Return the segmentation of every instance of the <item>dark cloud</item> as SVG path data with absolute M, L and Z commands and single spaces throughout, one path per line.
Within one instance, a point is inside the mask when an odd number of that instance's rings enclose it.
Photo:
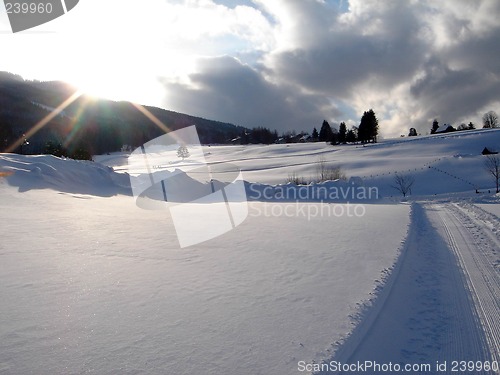
M 202 60 L 197 73 L 189 76 L 194 86 L 165 83 L 170 93 L 168 105 L 174 105 L 176 109 L 247 126 L 263 125 L 279 129 L 310 130 L 325 118 L 331 122 L 348 121 L 358 122 L 362 111 L 372 107 L 378 115 L 382 133 L 388 135 L 404 134 L 410 125 L 425 131 L 431 118 L 437 117 L 447 122 L 468 121 L 479 122 L 482 112 L 499 103 L 500 81 L 500 60 L 497 56 L 500 27 L 497 21 L 500 15 L 500 0 L 463 0 L 406 2 L 402 1 L 351 0 L 349 12 L 339 13 L 339 6 L 313 0 L 277 0 L 273 2 L 254 0 L 260 10 L 274 20 L 276 45 L 271 50 L 259 52 L 261 59 L 250 67 L 233 58 L 223 57 Z
M 419 122 L 424 122 L 436 117 L 447 123 L 457 124 L 470 121 L 480 124 L 482 113 L 499 105 L 500 81 L 500 61 L 497 56 L 498 42 L 500 38 L 500 28 L 495 21 L 500 13 L 500 2 L 490 1 L 476 1 L 474 2 L 458 2 L 455 14 L 442 13 L 439 19 L 444 24 L 443 31 L 445 38 L 445 43 L 429 43 L 430 56 L 420 69 L 420 77 L 414 80 L 410 87 L 410 100 L 415 101 L 422 114 Z
M 167 105 L 181 111 L 222 121 L 226 121 L 249 127 L 264 126 L 283 131 L 293 129 L 311 131 L 313 126 L 319 126 L 325 116 L 339 116 L 338 110 L 330 105 L 326 97 L 315 95 L 309 95 L 297 92 L 294 87 L 283 85 L 276 85 L 266 80 L 260 72 L 232 57 L 225 56 L 200 60 L 197 73 L 190 75 L 191 85 L 164 82 L 168 93 Z M 331 106 L 326 112 L 319 109 L 326 106 Z
M 419 44 L 403 43 L 393 44 L 389 41 L 380 40 L 376 41 L 361 37 L 351 37 L 346 35 L 326 46 L 326 48 L 300 49 L 282 53 L 275 58 L 274 68 L 284 82 L 293 80 L 296 84 L 321 93 L 344 99 L 349 98 L 356 90 L 356 86 L 370 78 L 374 77 L 387 86 L 393 85 L 405 80 L 417 70 L 423 57 L 421 52 L 422 48 Z
M 393 85 L 405 80 L 415 72 L 424 59 L 426 45 L 420 34 L 420 23 L 413 9 L 402 2 L 393 2 L 391 6 L 387 5 L 373 8 L 373 12 L 363 14 L 351 21 L 345 20 L 336 12 L 323 12 L 323 23 L 314 18 L 307 19 L 303 15 L 302 22 L 308 24 L 316 24 L 315 32 L 310 34 L 307 40 L 302 40 L 296 48 L 275 54 L 269 59 L 277 74 L 284 80 L 292 79 L 299 85 L 331 95 L 346 98 L 356 89 L 356 85 L 374 77 L 387 86 Z M 321 4 L 317 3 L 315 7 L 320 8 Z
M 498 53 L 500 42 L 500 29 L 495 29 L 485 36 L 472 37 L 467 40 L 448 49 L 442 53 L 443 57 L 452 62 L 475 69 L 479 71 L 486 72 L 496 75 L 497 80 L 500 76 L 500 59 Z
M 427 64 L 425 76 L 417 80 L 411 87 L 410 92 L 423 111 L 422 118 L 427 120 L 434 117 L 441 118 L 444 122 L 453 123 L 473 114 L 479 109 L 483 108 L 493 101 L 500 90 L 500 81 L 493 78 L 490 72 L 468 69 L 454 70 L 440 62 L 434 61 Z

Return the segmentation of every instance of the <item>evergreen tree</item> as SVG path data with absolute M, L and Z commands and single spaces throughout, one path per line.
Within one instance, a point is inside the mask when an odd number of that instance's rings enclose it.
M 330 125 L 329 124 L 326 120 L 324 120 L 321 127 L 319 134 L 319 141 L 322 142 L 330 142 L 332 138 L 333 132 Z
M 332 128 L 332 133 L 331 137 L 330 142 L 332 145 L 336 145 L 339 144 L 339 133 L 336 128 Z
M 365 111 L 361 119 L 360 125 L 358 129 L 358 140 L 364 143 L 371 141 L 375 143 L 377 138 L 378 132 L 378 121 L 374 112 L 371 108 L 369 111 Z
M 43 154 L 53 155 L 59 157 L 64 157 L 68 156 L 68 152 L 63 146 L 60 142 L 52 141 L 48 141 L 45 145 L 43 149 Z
M 85 147 L 81 146 L 77 148 L 76 148 L 70 156 L 72 159 L 79 160 L 93 160 L 92 157 L 92 156 L 88 150 Z
M 346 126 L 345 122 L 341 122 L 339 126 L 339 130 L 338 139 L 339 143 L 341 143 L 345 144 L 346 142 L 347 129 Z
M 357 136 L 354 127 L 353 128 L 348 131 L 347 130 L 346 137 L 346 142 L 351 143 L 353 143 L 357 141 Z
M 432 122 L 431 134 L 435 134 L 439 127 L 439 123 L 438 123 L 437 119 L 434 119 L 433 124 Z
M 0 152 L 3 152 L 13 141 L 13 134 L 11 126 L 8 124 L 3 123 L 0 127 Z
M 317 129 L 314 127 L 312 134 L 312 137 L 313 141 L 318 141 L 319 137 L 319 135 Z
M 468 130 L 473 130 L 475 129 L 475 125 L 471 122 L 469 122 L 468 126 Z
M 252 129 L 251 129 L 249 133 L 246 133 L 245 140 L 246 143 L 259 144 L 271 144 L 275 142 L 278 138 L 278 134 L 276 130 L 272 132 L 270 129 L 263 127 L 257 127 Z M 242 143 L 243 145 L 243 140 Z

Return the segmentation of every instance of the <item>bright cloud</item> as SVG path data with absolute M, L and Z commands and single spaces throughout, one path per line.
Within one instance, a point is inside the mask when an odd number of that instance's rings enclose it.
M 496 53 L 500 36 L 500 2 L 493 0 L 398 1 L 362 0 L 149 0 L 145 3 L 134 0 L 85 0 L 66 16 L 38 29 L 57 31 L 51 34 L 43 33 L 0 34 L 0 42 L 7 53 L 0 63 L 0 69 L 39 79 L 65 79 L 96 93 L 115 98 L 127 99 L 201 116 L 248 126 L 266 126 L 283 131 L 293 129 L 310 131 L 325 119 L 332 123 L 343 121 L 356 125 L 364 111 L 372 107 L 378 115 L 383 136 L 395 136 L 406 133 L 409 127 L 415 127 L 425 134 L 435 116 L 441 123 L 480 122 L 481 114 L 491 109 L 499 111 L 500 63 Z M 6 25 L 6 14 L 0 14 L 0 28 Z

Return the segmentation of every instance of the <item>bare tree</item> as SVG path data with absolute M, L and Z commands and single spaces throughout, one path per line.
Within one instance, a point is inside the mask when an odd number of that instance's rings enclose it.
M 289 174 L 287 179 L 286 182 L 288 183 L 292 183 L 296 185 L 308 185 L 309 183 L 309 181 L 304 177 L 300 176 L 295 172 L 293 172 Z
M 319 157 L 316 163 L 316 178 L 318 182 L 321 182 L 331 180 L 345 180 L 347 179 L 345 174 L 340 166 L 333 166 L 329 165 L 324 157 Z
M 404 196 L 402 197 L 406 197 L 407 194 L 411 194 L 412 189 L 411 191 L 413 185 L 415 181 L 414 177 L 410 175 L 405 175 L 395 174 L 394 180 L 394 184 L 390 186 L 392 187 L 398 191 Z
M 500 157 L 497 155 L 488 155 L 486 160 L 485 161 L 484 166 L 487 172 L 493 176 L 496 186 L 496 193 L 500 192 L 499 188 L 500 172 Z
M 498 127 L 499 123 L 498 114 L 494 111 L 489 111 L 483 115 L 483 128 L 494 128 Z

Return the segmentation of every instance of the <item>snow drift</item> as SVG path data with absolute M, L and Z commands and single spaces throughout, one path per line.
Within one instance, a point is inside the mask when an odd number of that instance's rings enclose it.
M 6 174 L 5 178 L 11 186 L 18 187 L 20 192 L 36 189 L 51 189 L 62 192 L 102 196 L 112 196 L 118 194 L 130 194 L 129 180 L 127 175 L 114 172 L 112 168 L 98 163 L 60 158 L 50 155 L 27 156 L 14 154 L 0 154 L 0 170 Z

